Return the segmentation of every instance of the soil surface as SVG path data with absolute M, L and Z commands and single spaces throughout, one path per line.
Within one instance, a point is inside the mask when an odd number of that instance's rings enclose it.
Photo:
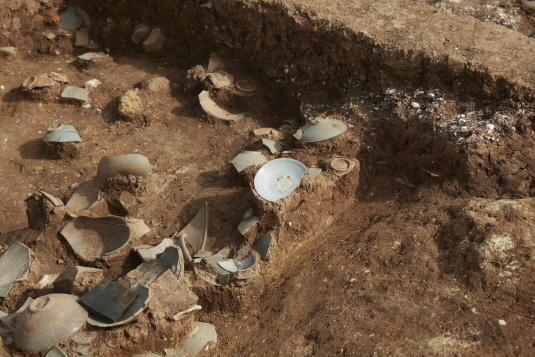
M 70 355 L 123 356 L 151 352 L 164 356 L 164 349 L 179 347 L 184 336 L 195 329 L 194 320 L 215 324 L 219 341 L 197 356 L 535 356 L 535 315 L 532 280 L 535 269 L 535 135 L 533 107 L 535 80 L 532 69 L 535 41 L 527 36 L 535 31 L 534 11 L 513 0 L 387 1 L 290 1 L 186 0 L 137 2 L 0 0 L 0 47 L 16 46 L 15 55 L 0 50 L 0 181 L 0 255 L 17 239 L 33 251 L 28 279 L 15 283 L 6 298 L 0 300 L 0 310 L 12 314 L 28 299 L 59 291 L 57 284 L 39 284 L 43 275 L 57 275 L 73 265 L 103 269 L 103 277 L 120 283 L 141 261 L 130 249 L 139 245 L 156 245 L 185 227 L 208 201 L 208 237 L 204 249 L 214 253 L 228 247 L 233 255 L 242 247 L 255 248 L 257 240 L 269 232 L 274 238 L 267 258 L 259 258 L 253 278 L 215 285 L 206 283 L 216 272 L 200 277 L 188 263 L 183 281 L 199 298 L 202 309 L 174 322 L 156 296 L 130 324 L 107 329 L 85 326 L 83 332 L 98 332 L 86 351 L 70 340 L 59 345 Z M 126 247 L 89 263 L 76 255 L 59 232 L 75 215 L 102 216 L 111 214 L 143 220 L 151 230 L 143 236 L 132 236 Z M 323 171 L 315 178 L 306 175 L 290 196 L 273 203 L 260 198 L 252 183 L 260 165 L 238 173 L 231 162 L 241 150 L 259 151 L 268 159 L 291 158 Z M 107 181 L 95 206 L 81 212 L 54 206 L 38 192 L 43 191 L 67 202 L 78 185 L 94 178 L 102 156 L 142 153 L 150 162 L 149 177 L 122 176 Z M 336 115 L 348 130 L 329 140 L 306 144 L 292 136 L 298 128 L 314 120 Z M 98 48 L 75 46 L 75 33 L 59 30 L 59 17 L 70 4 L 82 7 L 92 22 L 81 24 Z M 66 145 L 46 145 L 41 138 L 54 123 L 73 124 L 83 141 Z M 161 28 L 166 40 L 155 52 L 131 41 L 135 25 Z M 203 111 L 198 95 L 204 89 L 217 104 L 244 116 L 234 122 L 217 119 Z M 254 85 L 253 93 L 232 86 L 218 88 L 204 75 L 221 69 Z M 21 85 L 26 78 L 52 71 L 66 76 L 69 82 L 55 81 L 53 86 L 27 91 Z M 252 130 L 273 127 L 285 147 L 273 154 Z M 39 356 L 16 349 L 10 332 L 2 334 L 0 356 Z M 88 89 L 88 103 L 60 97 L 66 85 Z M 349 173 L 334 172 L 329 163 L 333 158 L 346 158 L 357 165 Z M 249 208 L 260 222 L 242 235 L 236 228 Z M 103 59 L 84 61 L 76 56 L 92 51 L 108 53 Z M 126 207 L 117 203 L 126 196 L 134 197 Z M 78 285 L 75 294 L 83 295 L 89 288 Z M 96 88 L 85 84 L 94 78 L 101 82 Z

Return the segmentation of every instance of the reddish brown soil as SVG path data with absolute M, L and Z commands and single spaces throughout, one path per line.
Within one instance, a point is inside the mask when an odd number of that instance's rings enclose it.
M 211 322 L 218 331 L 218 345 L 198 356 L 490 356 L 534 356 L 535 314 L 533 307 L 535 185 L 532 57 L 535 44 L 525 36 L 534 31 L 532 14 L 514 1 L 495 1 L 491 7 L 479 1 L 258 1 L 214 0 L 210 9 L 193 0 L 158 2 L 78 2 L 91 16 L 90 36 L 112 57 L 99 65 L 81 66 L 75 55 L 90 51 L 74 46 L 70 35 L 57 32 L 55 17 L 67 6 L 56 0 L 41 4 L 33 0 L 0 2 L 0 46 L 17 46 L 16 56 L 0 57 L 0 166 L 0 253 L 17 239 L 32 249 L 32 266 L 27 281 L 17 282 L 6 299 L 0 300 L 0 309 L 11 314 L 29 297 L 36 298 L 54 290 L 37 284 L 44 274 L 60 274 L 67 266 L 86 265 L 104 269 L 104 277 L 117 281 L 140 263 L 129 248 L 142 244 L 155 245 L 185 226 L 206 200 L 210 206 L 208 251 L 251 245 L 258 236 L 280 227 L 281 233 L 267 260 L 261 262 L 260 275 L 243 286 L 214 287 L 196 278 L 189 266 L 186 279 L 204 309 L 178 323 L 165 320 L 154 301 L 133 324 L 100 332 L 88 354 L 127 356 L 145 351 L 161 353 L 192 329 L 192 320 Z M 135 217 L 143 219 L 153 231 L 141 238 L 135 238 L 117 253 L 89 264 L 78 259 L 58 232 L 68 221 L 65 211 L 47 206 L 40 222 L 27 221 L 25 199 L 42 189 L 66 202 L 77 185 L 94 177 L 101 156 L 140 153 L 151 161 L 151 176 L 143 181 L 125 177 L 104 193 L 102 202 L 86 214 L 98 216 L 116 212 L 107 202 L 125 188 L 135 194 L 139 204 Z M 256 196 L 250 185 L 255 169 L 238 176 L 229 162 L 243 149 L 257 150 L 259 146 L 251 130 L 268 126 L 285 132 L 289 153 L 266 156 L 296 158 L 309 167 L 324 167 L 324 161 L 337 156 L 360 160 L 360 168 L 340 178 L 326 172 L 316 181 L 306 182 L 288 199 L 271 205 Z M 198 105 L 199 87 L 191 87 L 186 71 L 196 65 L 207 66 L 211 52 L 230 60 L 234 78 L 254 81 L 256 96 L 244 99 L 211 88 L 212 96 L 246 112 L 243 118 L 230 124 L 207 116 Z M 51 71 L 67 75 L 74 87 L 96 78 L 103 84 L 90 92 L 90 108 L 58 99 L 58 87 L 30 98 L 19 87 L 26 77 Z M 338 138 L 314 144 L 297 143 L 291 135 L 300 125 L 322 113 L 342 115 L 350 129 Z M 41 139 L 49 126 L 59 122 L 75 126 L 83 141 L 77 145 L 74 157 L 52 159 Z M 120 120 L 116 109 L 119 96 L 129 89 L 140 88 L 140 81 L 160 76 L 170 79 L 171 88 L 158 92 L 139 90 L 145 109 L 131 122 Z M 130 41 L 132 28 L 140 22 L 162 27 L 167 41 L 163 50 L 148 55 Z M 262 218 L 259 227 L 244 237 L 236 230 L 242 216 L 251 207 Z M 0 355 L 24 355 L 3 335 Z

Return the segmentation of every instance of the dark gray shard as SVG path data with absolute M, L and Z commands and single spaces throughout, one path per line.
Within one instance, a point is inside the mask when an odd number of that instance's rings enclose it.
M 269 252 L 269 250 L 273 238 L 271 234 L 265 234 L 265 235 L 258 239 L 258 240 L 255 246 L 255 250 L 258 252 L 261 257 L 265 259 Z
M 0 258 L 0 297 L 6 297 L 10 290 L 14 282 L 27 279 L 29 269 L 31 261 L 30 253 L 30 249 L 21 243 L 17 241 L 10 246 L 10 247 Z
M 156 259 L 160 261 L 164 270 L 170 269 L 174 275 L 179 275 L 183 269 L 184 264 L 184 260 L 183 255 L 181 249 L 175 246 L 169 246 L 161 253 L 156 255 Z
M 207 235 L 208 225 L 208 203 L 205 201 L 202 207 L 192 221 L 183 229 L 174 235 L 173 238 L 178 246 L 182 249 L 185 260 L 189 262 L 193 260 L 186 246 L 186 239 L 193 249 L 193 256 L 202 250 L 203 250 Z
M 118 321 L 138 296 L 138 291 L 133 289 L 127 288 L 108 279 L 104 279 L 86 294 L 79 299 L 79 303 L 90 313 L 105 322 L 112 323 Z

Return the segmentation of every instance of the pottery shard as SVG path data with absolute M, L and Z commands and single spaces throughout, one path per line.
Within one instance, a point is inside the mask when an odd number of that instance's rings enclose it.
M 149 34 L 150 30 L 151 29 L 147 26 L 143 24 L 138 24 L 134 29 L 131 39 L 134 44 L 137 44 L 146 39 Z
M 55 292 L 62 293 L 73 294 L 79 296 L 85 294 L 96 286 L 103 278 L 103 270 L 99 269 L 79 266 L 74 266 L 68 268 L 59 275 L 53 283 Z
M 165 40 L 165 38 L 160 28 L 154 28 L 151 32 L 149 36 L 143 43 L 143 47 L 146 53 L 147 52 L 154 52 L 159 50 L 163 47 Z
M 122 216 L 134 216 L 138 209 L 138 203 L 136 197 L 131 193 L 127 191 L 123 191 L 118 198 L 112 199 L 110 203 L 116 211 L 117 215 Z
M 151 294 L 152 298 L 150 304 L 159 304 L 159 307 L 153 306 L 155 310 L 159 310 L 166 314 L 167 319 L 186 310 L 187 310 L 196 305 L 198 298 L 189 288 L 181 283 L 169 269 L 154 281 L 151 286 Z
M 120 96 L 118 104 L 118 114 L 123 120 L 130 121 L 134 120 L 136 116 L 142 113 L 143 109 L 143 103 L 141 99 L 137 93 L 138 92 L 137 88 L 132 90 L 128 90 Z

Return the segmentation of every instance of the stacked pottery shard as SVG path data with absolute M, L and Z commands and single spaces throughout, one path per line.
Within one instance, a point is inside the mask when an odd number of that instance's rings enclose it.
M 148 158 L 139 154 L 127 154 L 129 155 L 105 156 L 100 160 L 97 171 L 97 176 L 95 180 L 97 186 L 101 188 L 106 188 L 108 179 L 118 176 L 127 176 L 131 175 L 138 176 L 145 178 L 148 176 L 150 169 L 150 164 Z
M 71 125 L 58 123 L 49 127 L 46 134 L 43 138 L 48 155 L 54 158 L 60 159 L 63 158 L 76 156 L 77 152 L 77 146 L 75 143 L 82 142 L 81 138 L 75 128 Z

